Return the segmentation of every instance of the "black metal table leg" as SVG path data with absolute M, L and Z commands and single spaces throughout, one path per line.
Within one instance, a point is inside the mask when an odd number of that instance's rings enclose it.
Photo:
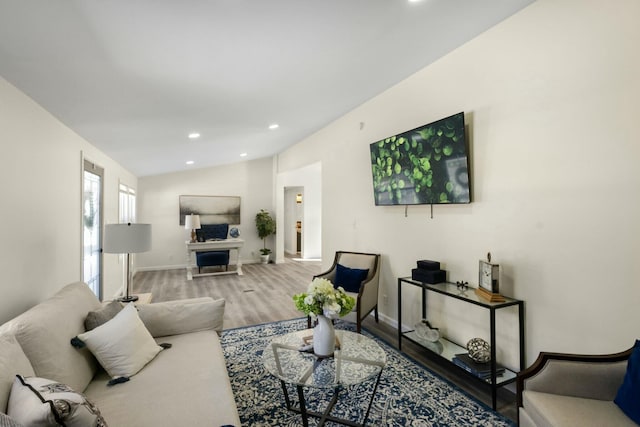
M 300 411 L 303 421 L 303 425 L 304 427 L 308 427 L 308 415 L 306 409 L 303 390 L 302 386 L 298 385 L 296 386 L 297 390 L 299 399 Z
M 308 427 L 309 423 L 309 417 L 319 418 L 318 427 L 322 427 L 328 421 L 352 427 L 365 427 L 379 384 L 382 372 L 382 369 L 376 377 L 375 383 L 362 423 L 355 422 L 330 415 L 330 414 L 338 399 L 341 387 L 334 388 L 334 395 L 323 413 L 307 410 L 303 387 L 304 386 L 296 385 L 297 392 L 299 400 L 299 407 L 292 406 L 285 382 L 281 380 L 283 390 L 287 409 L 295 412 L 301 414 L 304 427 Z

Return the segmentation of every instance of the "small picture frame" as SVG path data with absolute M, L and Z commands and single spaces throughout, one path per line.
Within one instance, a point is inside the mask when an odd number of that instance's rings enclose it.
M 487 291 L 495 294 L 499 294 L 499 265 L 490 263 L 486 261 L 480 260 L 479 263 L 479 287 Z

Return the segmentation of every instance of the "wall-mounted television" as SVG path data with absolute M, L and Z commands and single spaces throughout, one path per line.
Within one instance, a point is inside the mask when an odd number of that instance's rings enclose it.
M 461 112 L 429 124 L 398 134 L 370 144 L 370 148 L 373 182 L 375 205 L 453 204 L 470 203 L 469 163 L 465 133 L 464 113 Z

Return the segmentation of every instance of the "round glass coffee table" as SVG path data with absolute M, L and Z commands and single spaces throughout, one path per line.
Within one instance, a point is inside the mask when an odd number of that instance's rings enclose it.
M 348 331 L 335 330 L 339 346 L 332 357 L 320 358 L 309 352 L 299 351 L 304 342 L 314 333 L 312 329 L 289 333 L 276 337 L 263 351 L 263 362 L 267 371 L 279 379 L 283 389 L 287 409 L 301 414 L 304 427 L 308 426 L 309 417 L 320 418 L 318 426 L 322 426 L 325 422 L 330 421 L 349 426 L 365 426 L 379 382 L 382 371 L 386 363 L 386 353 L 375 341 L 363 335 Z M 375 383 L 362 424 L 332 416 L 330 413 L 338 399 L 341 389 L 375 379 Z M 304 397 L 304 387 L 326 389 L 334 393 L 332 399 L 323 413 L 307 410 Z M 297 390 L 299 405 L 292 405 L 287 388 L 287 384 L 295 385 Z

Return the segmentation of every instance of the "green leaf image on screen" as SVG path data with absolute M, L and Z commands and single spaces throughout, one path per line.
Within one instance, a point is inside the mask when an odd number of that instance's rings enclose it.
M 427 204 L 470 203 L 470 193 L 468 169 L 468 159 L 465 134 L 464 112 L 457 114 L 397 135 L 372 143 L 370 147 L 375 205 L 404 205 Z

